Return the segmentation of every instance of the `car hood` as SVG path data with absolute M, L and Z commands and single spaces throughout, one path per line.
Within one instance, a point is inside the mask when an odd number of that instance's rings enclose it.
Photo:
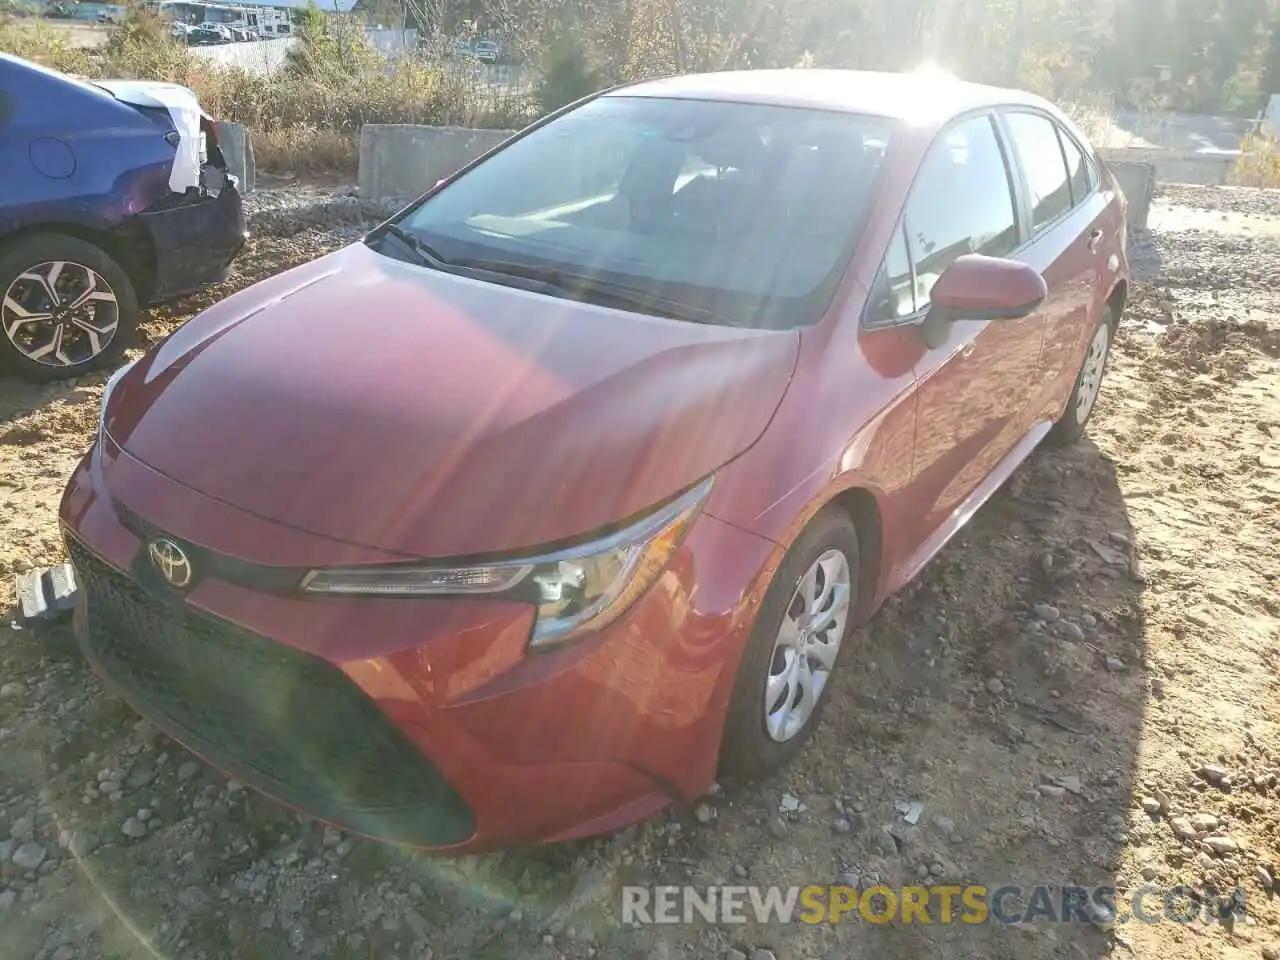
M 725 464 L 758 439 L 778 407 L 795 367 L 800 335 L 794 331 L 752 331 L 648 317 L 472 280 L 399 262 L 357 244 L 236 293 L 195 318 L 121 377 L 108 402 L 106 430 L 128 454 L 192 489 L 274 521 L 337 539 L 428 558 L 515 551 L 580 537 L 643 511 Z

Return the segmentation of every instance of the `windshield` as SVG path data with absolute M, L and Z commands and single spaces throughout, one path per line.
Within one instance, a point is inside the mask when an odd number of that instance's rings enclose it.
M 758 104 L 616 96 L 600 97 L 519 139 L 409 212 L 400 225 L 447 260 L 483 258 L 595 276 L 708 312 L 714 322 L 744 326 L 791 326 L 816 321 L 827 307 L 857 239 L 876 187 L 893 121 L 844 113 Z

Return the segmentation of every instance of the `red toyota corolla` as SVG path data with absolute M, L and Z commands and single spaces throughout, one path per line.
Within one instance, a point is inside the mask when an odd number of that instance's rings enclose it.
M 616 828 L 703 793 L 720 770 L 757 775 L 789 760 L 813 730 L 852 629 L 915 575 L 1039 443 L 1079 438 L 1093 407 L 1127 288 L 1124 196 L 1079 130 L 1047 102 L 1018 93 L 921 77 L 804 70 L 691 76 L 617 88 L 539 122 L 437 187 L 358 243 L 229 296 L 110 380 L 98 439 L 71 479 L 61 508 L 67 542 L 82 588 L 76 628 L 87 655 L 115 691 L 176 738 L 243 782 L 314 816 L 372 837 L 435 849 L 474 850 L 584 836 Z

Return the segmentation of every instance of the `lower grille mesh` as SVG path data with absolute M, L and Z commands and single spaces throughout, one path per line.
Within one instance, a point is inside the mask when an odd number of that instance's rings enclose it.
M 446 845 L 466 839 L 475 829 L 470 812 L 456 792 L 347 676 L 323 660 L 158 597 L 96 558 L 71 537 L 67 547 L 87 601 L 89 645 L 105 673 L 146 713 L 239 778 L 316 817 L 389 840 L 426 845 Z

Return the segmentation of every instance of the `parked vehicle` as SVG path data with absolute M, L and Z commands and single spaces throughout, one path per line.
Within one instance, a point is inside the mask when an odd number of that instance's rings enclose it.
M 229 180 L 214 124 L 187 88 L 133 81 L 82 82 L 9 55 L 0 54 L 0 219 L 0 365 L 4 372 L 35 380 L 55 380 L 116 363 L 137 323 L 139 306 L 172 299 L 221 278 L 245 241 L 245 224 L 238 191 Z
M 219 45 L 231 42 L 223 31 L 208 29 L 202 26 L 190 29 L 186 35 L 186 40 L 189 46 Z
M 107 684 L 167 732 L 238 779 L 311 815 L 368 836 L 434 849 L 478 850 L 603 833 L 704 793 L 720 770 L 758 776 L 788 762 L 814 730 L 840 663 L 858 655 L 850 634 L 922 568 L 1038 445 L 1079 439 L 1091 415 L 1128 287 L 1124 195 L 1085 137 L 1057 108 L 1032 95 L 911 76 L 797 69 L 672 78 L 615 89 L 545 118 L 438 185 L 358 243 L 238 292 L 189 322 L 108 384 L 97 441 L 69 482 L 60 513 L 82 593 L 75 621 L 80 644 Z
M 496 41 L 483 39 L 476 42 L 475 47 L 475 55 L 478 60 L 485 63 L 497 63 L 501 56 L 501 47 Z

